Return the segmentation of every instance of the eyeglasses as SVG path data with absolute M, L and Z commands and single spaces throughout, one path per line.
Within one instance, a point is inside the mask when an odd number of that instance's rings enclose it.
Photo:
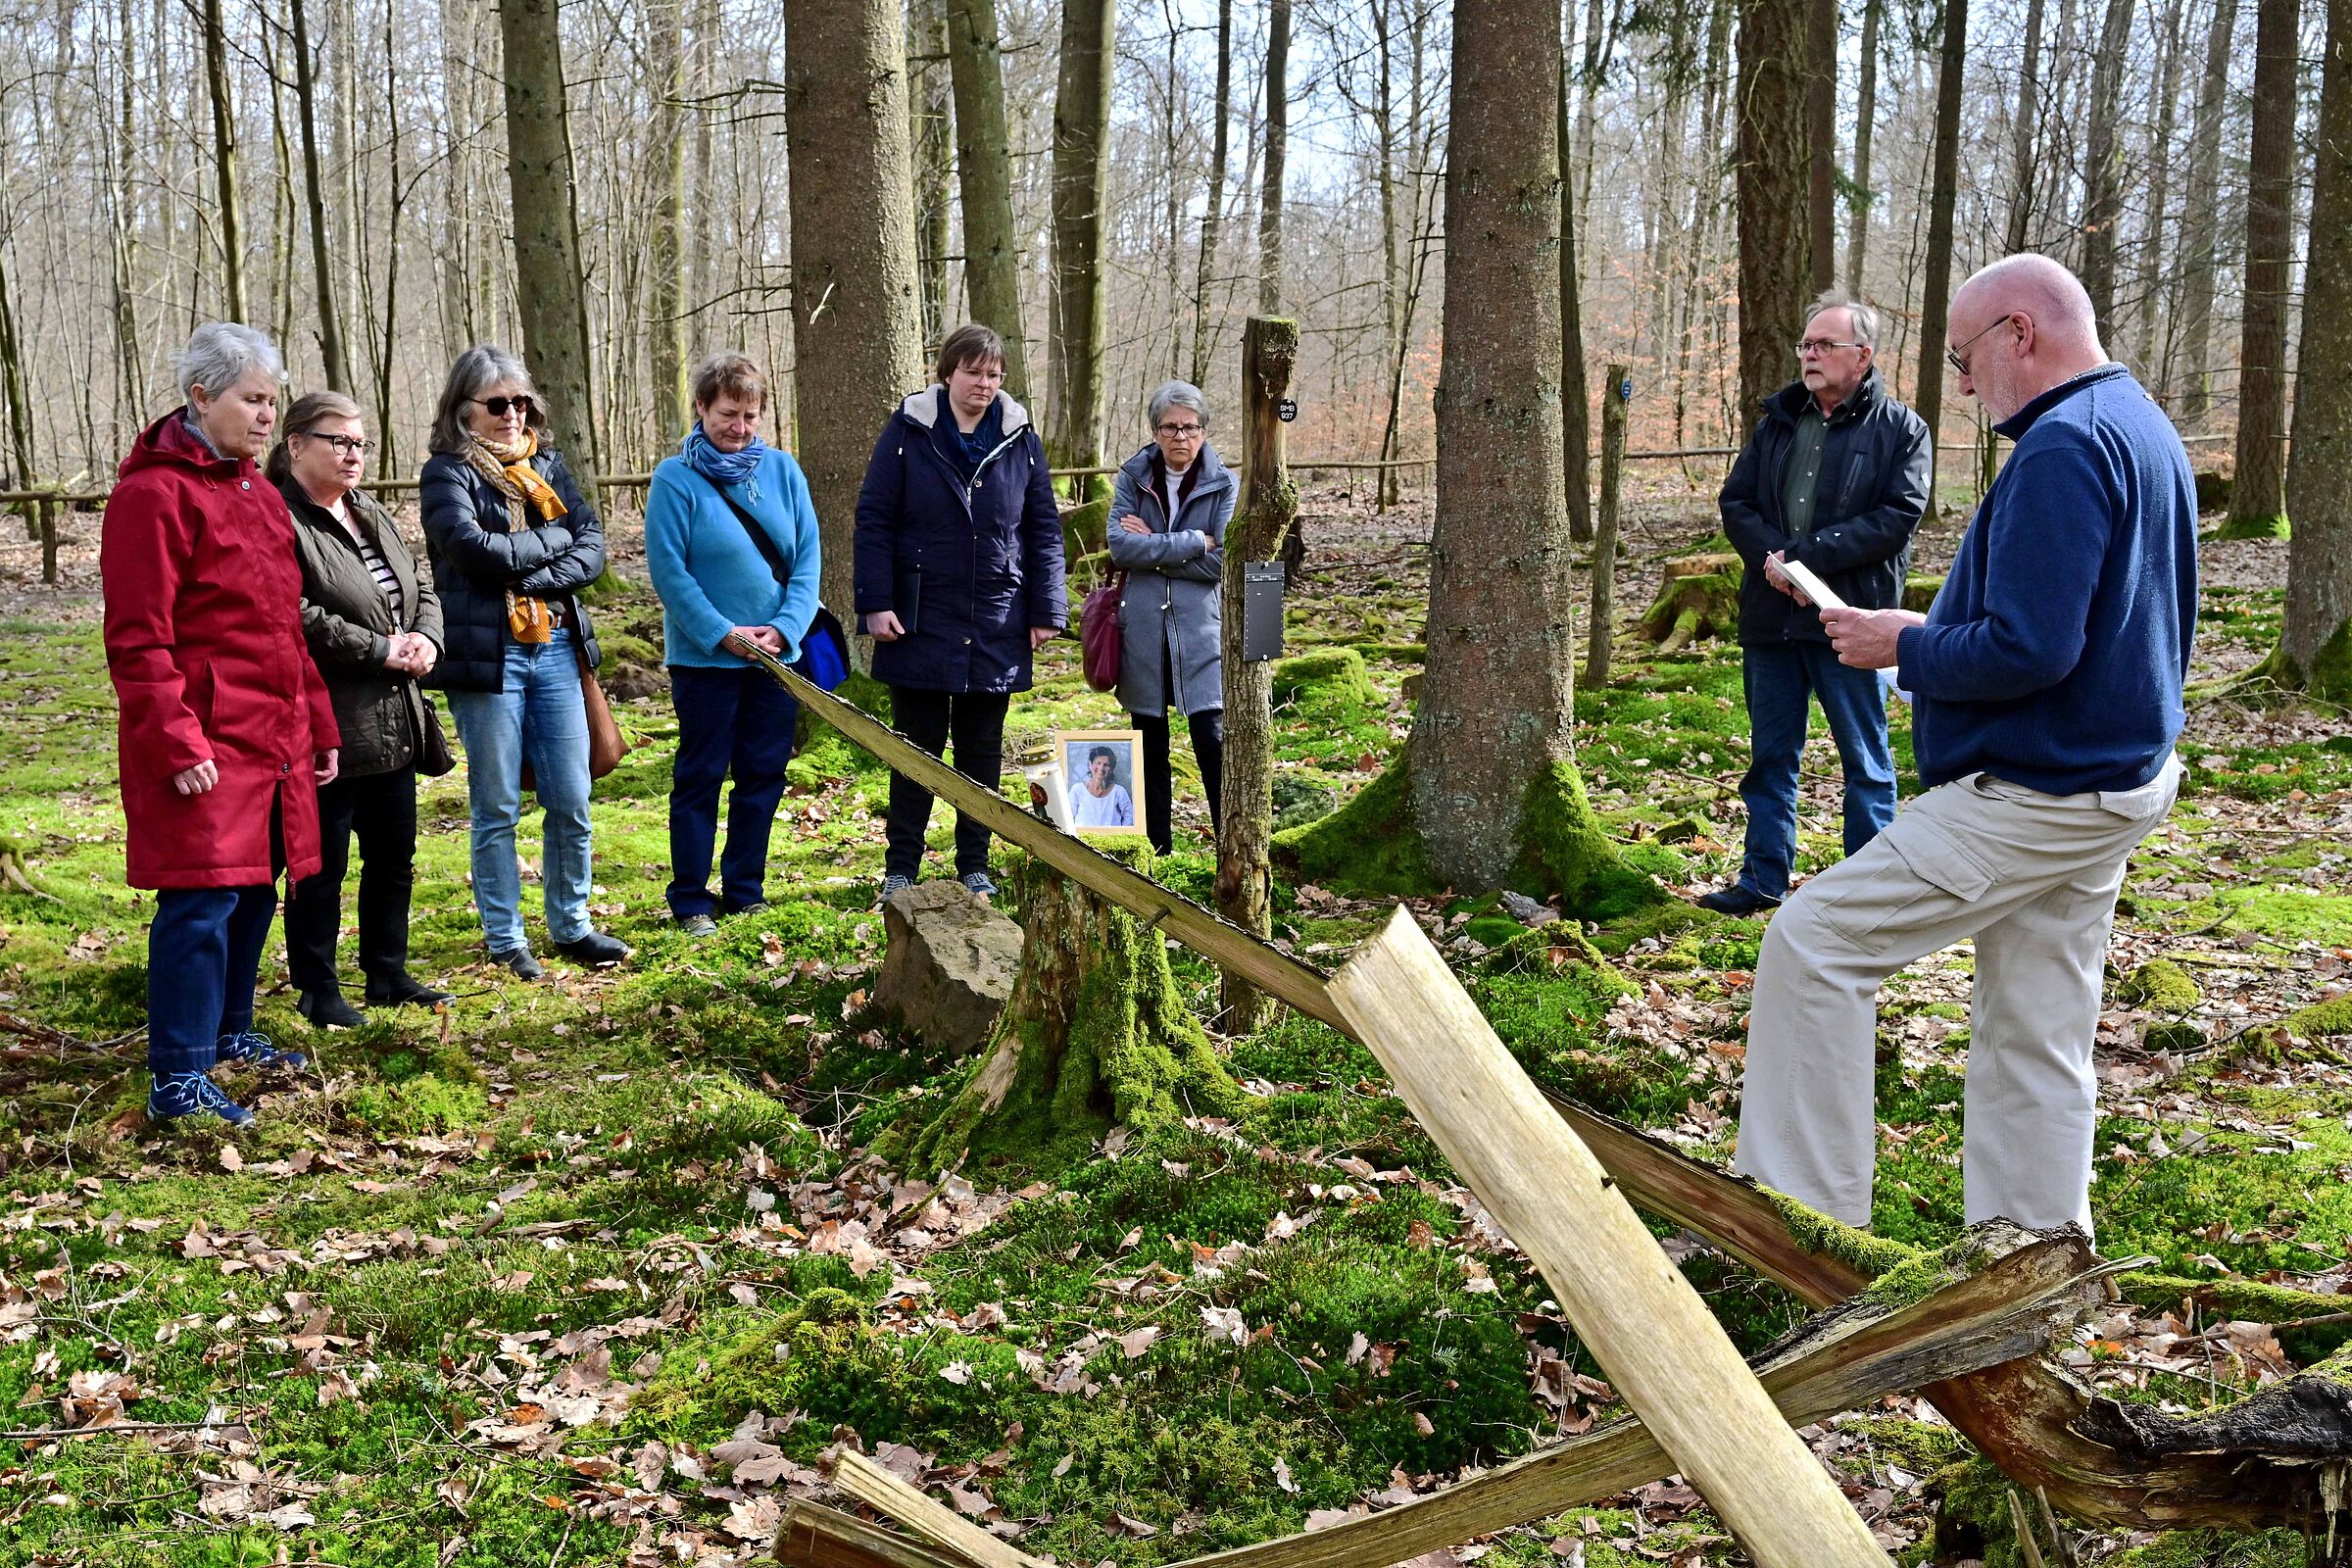
M 322 441 L 334 449 L 338 454 L 347 456 L 356 454 L 364 457 L 373 450 L 373 443 L 368 439 L 337 434 L 327 435 L 305 431 L 295 433 L 308 438 Z
M 1154 427 L 1158 435 L 1172 439 L 1188 439 L 1197 438 L 1204 433 L 1204 425 L 1198 423 L 1163 423 Z
M 496 397 L 472 400 L 494 417 L 504 417 L 512 410 L 527 419 L 535 410 L 534 399 L 527 394 L 509 397 Z
M 1988 333 L 2005 324 L 2011 319 L 2010 315 L 2005 314 L 1956 348 L 1947 348 L 1945 359 L 1952 368 L 1960 375 L 1974 378 L 1969 363 L 1963 359 L 1961 351 L 1967 349 Z
M 1794 350 L 1800 357 L 1823 354 L 1838 349 L 1863 348 L 1869 346 L 1859 342 L 1849 342 L 1820 338 L 1804 338 L 1794 343 Z

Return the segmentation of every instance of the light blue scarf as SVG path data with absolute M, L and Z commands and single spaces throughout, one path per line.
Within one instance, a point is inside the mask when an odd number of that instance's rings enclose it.
M 768 449 L 757 433 L 741 452 L 723 453 L 710 442 L 698 420 L 690 429 L 681 445 L 681 454 L 695 470 L 715 485 L 740 484 L 752 479 Z

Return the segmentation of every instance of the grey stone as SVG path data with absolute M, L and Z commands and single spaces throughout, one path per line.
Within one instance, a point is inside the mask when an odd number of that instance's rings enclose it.
M 901 891 L 883 904 L 888 948 L 873 1001 L 878 1007 L 899 1017 L 910 1032 L 932 1047 L 961 1054 L 983 1046 L 997 1015 L 1011 993 L 1024 946 L 1022 927 L 955 881 L 933 879 Z

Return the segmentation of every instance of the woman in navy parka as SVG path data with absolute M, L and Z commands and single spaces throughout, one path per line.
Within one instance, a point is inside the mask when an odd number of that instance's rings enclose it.
M 968 322 L 948 335 L 934 368 L 935 383 L 908 396 L 884 426 L 858 497 L 855 542 L 855 607 L 863 630 L 876 639 L 871 673 L 891 689 L 894 726 L 936 757 L 953 738 L 955 767 L 994 792 L 1001 787 L 1004 725 L 1011 694 L 1032 685 L 1032 652 L 1066 626 L 1062 535 L 1043 443 L 1025 409 L 1001 390 L 1004 347 L 996 331 Z M 929 791 L 894 772 L 888 808 L 884 899 L 916 880 L 933 800 Z M 960 882 L 985 899 L 996 892 L 987 869 L 990 835 L 984 823 L 957 814 L 955 868 Z

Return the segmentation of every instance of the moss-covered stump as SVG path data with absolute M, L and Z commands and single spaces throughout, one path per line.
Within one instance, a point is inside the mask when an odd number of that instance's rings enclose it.
M 1027 942 L 1012 992 L 992 1032 L 979 1069 L 943 1114 L 916 1135 L 897 1162 L 907 1171 L 925 1174 L 956 1165 L 969 1154 L 1025 1166 L 1040 1162 L 1057 1143 L 1090 1142 L 1114 1123 L 1144 1130 L 1194 1113 L 1236 1113 L 1243 1098 L 1179 995 L 1158 932 L 1042 861 L 1030 858 L 1017 871 Z M 1149 872 L 1150 849 L 1129 835 L 1089 835 L 1090 845 Z
M 1542 899 L 1559 899 L 1562 909 L 1580 918 L 1607 921 L 1669 900 L 1653 879 L 1626 864 L 1591 806 L 1573 761 L 1557 760 L 1530 782 L 1519 812 L 1519 852 L 1509 886 Z M 1297 879 L 1354 893 L 1392 897 L 1419 897 L 1442 891 L 1431 874 L 1412 808 L 1408 754 L 1400 751 L 1388 767 L 1336 812 L 1274 837 L 1275 862 Z
M 1901 608 L 1924 614 L 1930 611 L 1945 580 L 1944 574 L 1913 574 L 1906 579 Z
M 1656 645 L 1659 655 L 1675 654 L 1702 636 L 1729 637 L 1737 634 L 1739 594 L 1744 570 L 1739 555 L 1725 549 L 1666 561 L 1660 588 L 1639 623 L 1638 635 Z
M 2118 998 L 2128 1004 L 2165 1013 L 2184 1013 L 2194 1008 L 2202 999 L 2202 993 L 2194 980 L 2180 964 L 2170 958 L 2158 957 L 2147 960 L 2132 971 L 2118 987 Z
M 1352 647 L 1333 647 L 1278 661 L 1272 673 L 1271 698 L 1276 705 L 1292 704 L 1303 709 L 1333 708 L 1358 710 L 1376 707 L 1380 698 L 1362 655 Z
M 2291 538 L 2291 526 L 2287 516 L 2282 513 L 2262 515 L 2231 516 L 2209 537 L 2219 540 L 2286 539 Z

